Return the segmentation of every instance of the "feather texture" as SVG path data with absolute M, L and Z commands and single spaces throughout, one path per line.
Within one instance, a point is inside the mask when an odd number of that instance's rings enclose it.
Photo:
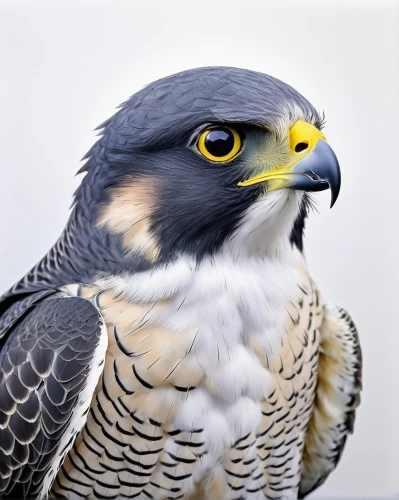
M 46 298 L 44 294 L 16 305 L 8 315 L 8 337 L 0 355 L 0 496 L 23 497 L 28 496 L 41 498 L 46 496 L 65 455 L 85 420 L 91 397 L 100 374 L 99 364 L 105 353 L 105 344 L 101 340 L 101 318 L 96 308 L 87 301 L 77 298 L 70 298 L 64 294 L 54 293 Z M 15 318 L 24 309 L 26 315 Z

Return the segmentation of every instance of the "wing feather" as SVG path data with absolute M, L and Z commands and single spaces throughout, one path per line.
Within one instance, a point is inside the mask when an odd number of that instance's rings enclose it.
M 362 372 L 362 355 L 356 328 L 350 316 L 344 309 L 326 304 L 324 308 L 324 317 L 320 332 L 320 351 L 318 373 L 318 382 L 316 391 L 315 404 L 306 437 L 299 497 L 303 498 L 324 482 L 328 476 L 335 468 L 340 458 L 348 435 L 353 432 L 355 416 L 355 412 L 360 403 L 360 399 Z
M 106 349 L 106 333 L 101 314 L 89 300 L 52 292 L 24 298 L 22 304 L 15 303 L 0 320 L 5 341 L 0 352 L 0 497 L 22 498 L 28 496 L 35 498 L 45 497 L 60 466 L 77 433 L 84 424 L 88 408 L 101 371 Z

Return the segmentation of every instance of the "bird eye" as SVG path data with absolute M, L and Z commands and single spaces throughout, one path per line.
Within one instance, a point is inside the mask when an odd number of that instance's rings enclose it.
M 218 127 L 220 128 L 208 129 L 202 132 L 199 137 L 197 146 L 202 155 L 208 159 L 217 162 L 225 162 L 234 158 L 239 152 L 241 148 L 241 139 L 237 131 L 229 127 Z

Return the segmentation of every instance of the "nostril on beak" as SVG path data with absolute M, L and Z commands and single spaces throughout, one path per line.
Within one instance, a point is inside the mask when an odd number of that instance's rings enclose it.
M 306 142 L 299 142 L 295 147 L 295 152 L 299 153 L 304 151 L 305 150 L 309 147 L 309 144 Z

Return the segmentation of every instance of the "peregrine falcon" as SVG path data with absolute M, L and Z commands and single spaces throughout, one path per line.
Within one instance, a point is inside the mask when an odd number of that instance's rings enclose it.
M 0 498 L 125 499 L 302 499 L 323 482 L 337 464 L 353 424 L 361 387 L 361 353 L 356 328 L 346 311 L 323 300 L 308 271 L 303 251 L 303 231 L 313 192 L 330 189 L 332 206 L 340 193 L 340 164 L 321 131 L 323 119 L 313 106 L 292 87 L 268 75 L 231 67 L 209 67 L 185 71 L 152 83 L 124 102 L 114 116 L 100 126 L 101 137 L 85 157 L 84 177 L 74 196 L 73 210 L 62 235 L 45 257 L 0 299 Z

